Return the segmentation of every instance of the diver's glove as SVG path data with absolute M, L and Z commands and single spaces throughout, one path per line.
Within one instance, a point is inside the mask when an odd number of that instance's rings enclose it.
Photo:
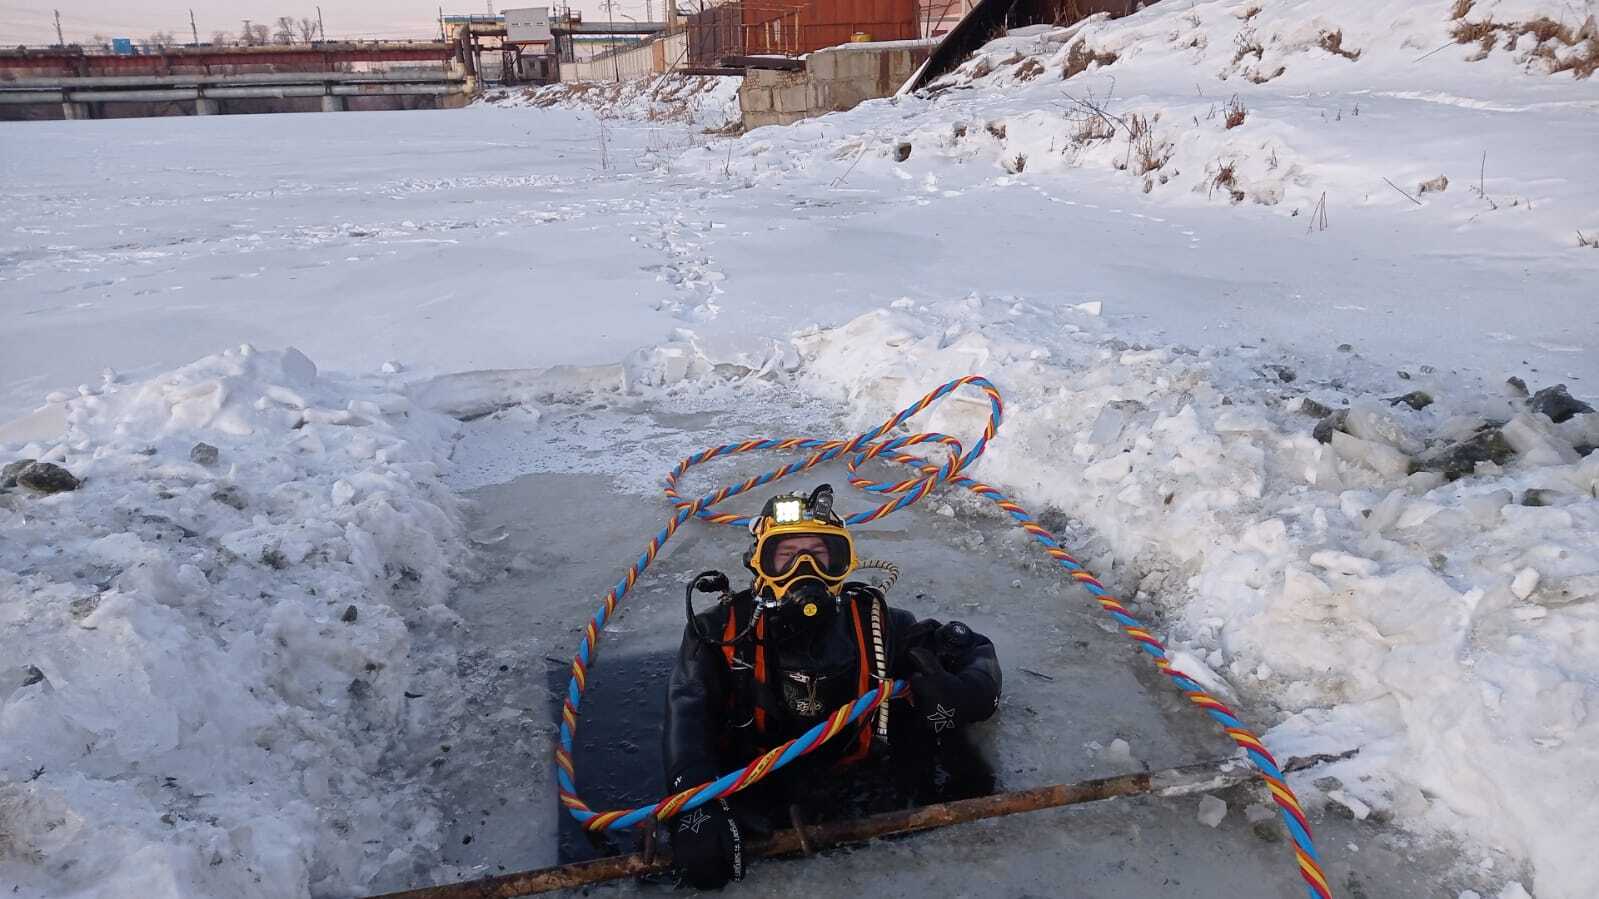
M 681 874 L 683 882 L 698 889 L 720 889 L 731 880 L 742 880 L 744 875 L 744 850 L 741 830 L 726 800 L 718 799 L 682 813 L 670 821 L 670 839 L 674 862 Z
M 928 648 L 919 647 L 909 650 L 908 657 L 915 670 L 909 679 L 917 716 L 937 735 L 972 722 L 984 720 L 991 716 L 996 704 L 993 690 L 986 682 L 965 672 L 956 673 L 946 670 L 938 655 Z

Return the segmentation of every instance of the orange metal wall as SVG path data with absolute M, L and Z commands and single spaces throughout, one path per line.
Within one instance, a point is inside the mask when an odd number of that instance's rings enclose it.
M 804 53 L 848 42 L 854 33 L 865 33 L 874 41 L 912 39 L 920 36 L 917 15 L 917 0 L 811 0 L 796 10 L 782 10 L 755 3 L 743 3 L 747 54 Z

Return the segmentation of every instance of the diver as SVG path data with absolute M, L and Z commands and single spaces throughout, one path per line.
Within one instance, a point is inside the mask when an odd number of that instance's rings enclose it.
M 888 606 L 881 589 L 847 579 L 858 563 L 850 533 L 832 509 L 832 489 L 824 483 L 811 493 L 773 496 L 750 525 L 754 543 L 742 561 L 754 576 L 750 588 L 733 593 L 725 573 L 705 571 L 686 587 L 689 620 L 668 689 L 663 732 L 663 758 L 667 783 L 673 792 L 704 783 L 801 734 L 885 679 L 906 679 L 911 686 L 909 701 L 886 702 L 820 747 L 746 790 L 687 811 L 667 822 L 673 854 L 683 884 L 711 890 L 743 877 L 746 847 L 753 832 L 771 831 L 785 807 L 794 825 L 832 802 L 826 789 L 841 768 L 865 761 L 890 778 L 927 770 L 932 748 L 959 736 L 964 725 L 989 719 L 998 707 L 1002 676 L 992 641 L 959 622 L 918 621 L 912 613 Z M 691 602 L 693 591 L 721 593 L 718 606 L 696 615 Z

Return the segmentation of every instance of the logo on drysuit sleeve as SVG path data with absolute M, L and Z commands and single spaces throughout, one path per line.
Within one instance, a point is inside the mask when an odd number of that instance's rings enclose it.
M 935 706 L 935 711 L 927 716 L 927 720 L 932 724 L 935 734 L 940 733 L 947 729 L 953 729 L 956 725 L 956 712 L 939 704 Z
M 701 809 L 696 808 L 687 816 L 682 819 L 680 826 L 680 832 L 686 831 L 698 834 L 701 828 L 711 817 Z

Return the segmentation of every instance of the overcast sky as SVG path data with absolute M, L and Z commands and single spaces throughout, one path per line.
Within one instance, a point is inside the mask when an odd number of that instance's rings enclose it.
M 215 30 L 237 33 L 243 19 L 269 24 L 280 16 L 316 18 L 316 0 L 217 0 L 184 2 L 171 0 L 59 0 L 53 5 L 13 0 L 0 0 L 0 46 L 51 44 L 56 40 L 52 9 L 60 9 L 62 31 L 68 43 L 89 41 L 94 34 L 140 38 L 165 30 L 186 41 L 190 35 L 189 10 L 193 9 L 200 40 L 207 41 Z M 351 37 L 418 38 L 437 37 L 439 0 L 320 0 L 325 30 L 329 39 Z M 536 0 L 502 0 L 488 4 L 481 0 L 463 0 L 443 3 L 445 13 L 485 13 L 492 4 L 493 10 L 542 5 Z M 646 0 L 616 0 L 617 17 L 645 18 Z M 570 5 L 590 20 L 602 18 L 601 0 L 571 0 Z M 652 0 L 655 18 L 663 17 L 662 0 Z

